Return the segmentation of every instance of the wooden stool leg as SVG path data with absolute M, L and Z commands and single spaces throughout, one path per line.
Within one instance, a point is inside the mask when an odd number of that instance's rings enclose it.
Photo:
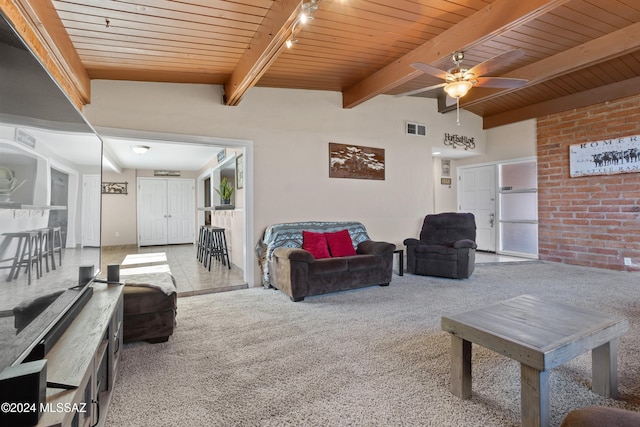
M 58 265 L 61 266 L 62 264 L 62 253 L 63 249 L 62 232 L 62 227 L 53 227 L 52 236 L 52 259 L 55 260 L 55 252 L 58 252 L 59 256 L 59 261 Z M 55 261 L 54 264 L 55 267 Z
M 21 264 L 22 256 L 25 249 L 28 244 L 28 235 L 23 235 L 21 236 L 17 236 L 18 240 L 17 246 L 13 261 L 7 281 L 8 282 L 16 278 L 17 278 Z
M 221 253 L 223 265 L 227 265 L 230 270 L 231 268 L 230 261 L 228 253 L 228 247 L 227 249 L 225 230 L 223 229 L 220 234 L 221 234 L 221 249 L 222 253 Z
M 42 273 L 42 260 L 44 259 L 46 269 L 46 273 L 50 271 L 49 263 L 50 249 L 49 233 L 49 229 L 43 229 L 39 231 L 39 259 L 40 269 Z

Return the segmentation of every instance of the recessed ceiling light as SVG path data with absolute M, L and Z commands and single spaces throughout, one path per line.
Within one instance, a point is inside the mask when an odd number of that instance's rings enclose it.
M 147 152 L 150 148 L 149 146 L 140 145 L 136 145 L 134 146 L 130 146 L 131 149 L 134 153 L 139 154 L 143 154 Z

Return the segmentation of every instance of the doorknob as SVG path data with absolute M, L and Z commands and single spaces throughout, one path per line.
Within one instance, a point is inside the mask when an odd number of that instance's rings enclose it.
M 494 213 L 490 213 L 489 216 L 490 227 L 492 228 L 494 227 L 495 215 Z

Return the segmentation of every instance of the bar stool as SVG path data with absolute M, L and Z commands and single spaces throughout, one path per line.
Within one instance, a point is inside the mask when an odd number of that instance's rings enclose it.
M 214 257 L 224 265 L 231 269 L 231 266 L 229 258 L 227 245 L 226 243 L 225 228 L 219 227 L 209 227 L 209 234 L 210 236 L 209 241 L 208 268 L 210 272 L 212 258 Z
M 202 225 L 199 230 L 198 244 L 197 253 L 197 258 L 202 264 L 204 261 L 206 250 L 206 244 L 207 230 L 205 225 Z
M 204 226 L 203 237 L 203 246 L 202 263 L 205 268 L 210 267 L 212 259 L 215 255 L 215 247 L 214 237 L 211 231 L 212 226 L 208 225 Z
M 11 268 L 7 281 L 8 282 L 17 278 L 23 265 L 28 275 L 28 285 L 31 285 L 32 272 L 32 268 L 35 263 L 36 269 L 36 276 L 38 279 L 41 275 L 41 263 L 39 259 L 41 251 L 39 246 L 40 240 L 40 236 L 38 230 L 27 230 L 29 231 L 2 233 L 6 238 L 13 239 L 18 239 L 16 250 L 11 267 L 1 267 L 4 268 Z
M 44 259 L 46 267 L 46 272 L 50 272 L 49 262 L 49 258 L 52 258 L 53 269 L 55 269 L 55 261 L 52 256 L 52 252 L 49 251 L 50 245 L 50 228 L 41 228 L 43 229 L 34 230 L 38 232 L 38 252 L 37 252 L 39 267 L 41 272 L 43 271 L 42 260 Z
M 40 241 L 41 259 L 44 259 L 46 264 L 46 271 L 49 272 L 49 259 L 51 259 L 51 268 L 56 271 L 55 253 L 59 253 L 59 266 L 61 266 L 62 254 L 62 244 L 61 227 L 49 227 L 38 230 L 40 233 Z M 40 266 L 42 272 L 42 265 L 41 267 Z
M 56 270 L 55 263 L 55 253 L 58 252 L 58 265 L 61 266 L 62 264 L 62 254 L 63 248 L 62 231 L 62 227 L 57 226 L 55 227 L 50 227 L 49 229 L 51 234 L 50 237 L 51 246 L 50 247 L 51 255 L 53 263 L 53 269 Z

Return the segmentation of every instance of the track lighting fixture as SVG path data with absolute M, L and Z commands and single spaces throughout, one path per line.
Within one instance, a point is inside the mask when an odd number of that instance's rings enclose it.
M 293 38 L 293 35 L 292 38 L 288 39 L 285 43 L 287 48 L 291 48 L 292 46 L 298 42 L 298 40 Z
M 313 19 L 312 15 L 318 8 L 319 0 L 310 0 L 310 1 L 303 3 L 301 7 L 301 12 L 299 16 L 299 20 L 303 24 Z
M 314 19 L 312 15 L 318 8 L 319 4 L 322 0 L 310 0 L 302 3 L 300 13 L 296 19 L 293 24 L 290 38 L 286 40 L 285 44 L 287 48 L 290 48 L 299 41 L 295 38 L 296 25 L 299 23 L 304 25 L 306 23 Z

